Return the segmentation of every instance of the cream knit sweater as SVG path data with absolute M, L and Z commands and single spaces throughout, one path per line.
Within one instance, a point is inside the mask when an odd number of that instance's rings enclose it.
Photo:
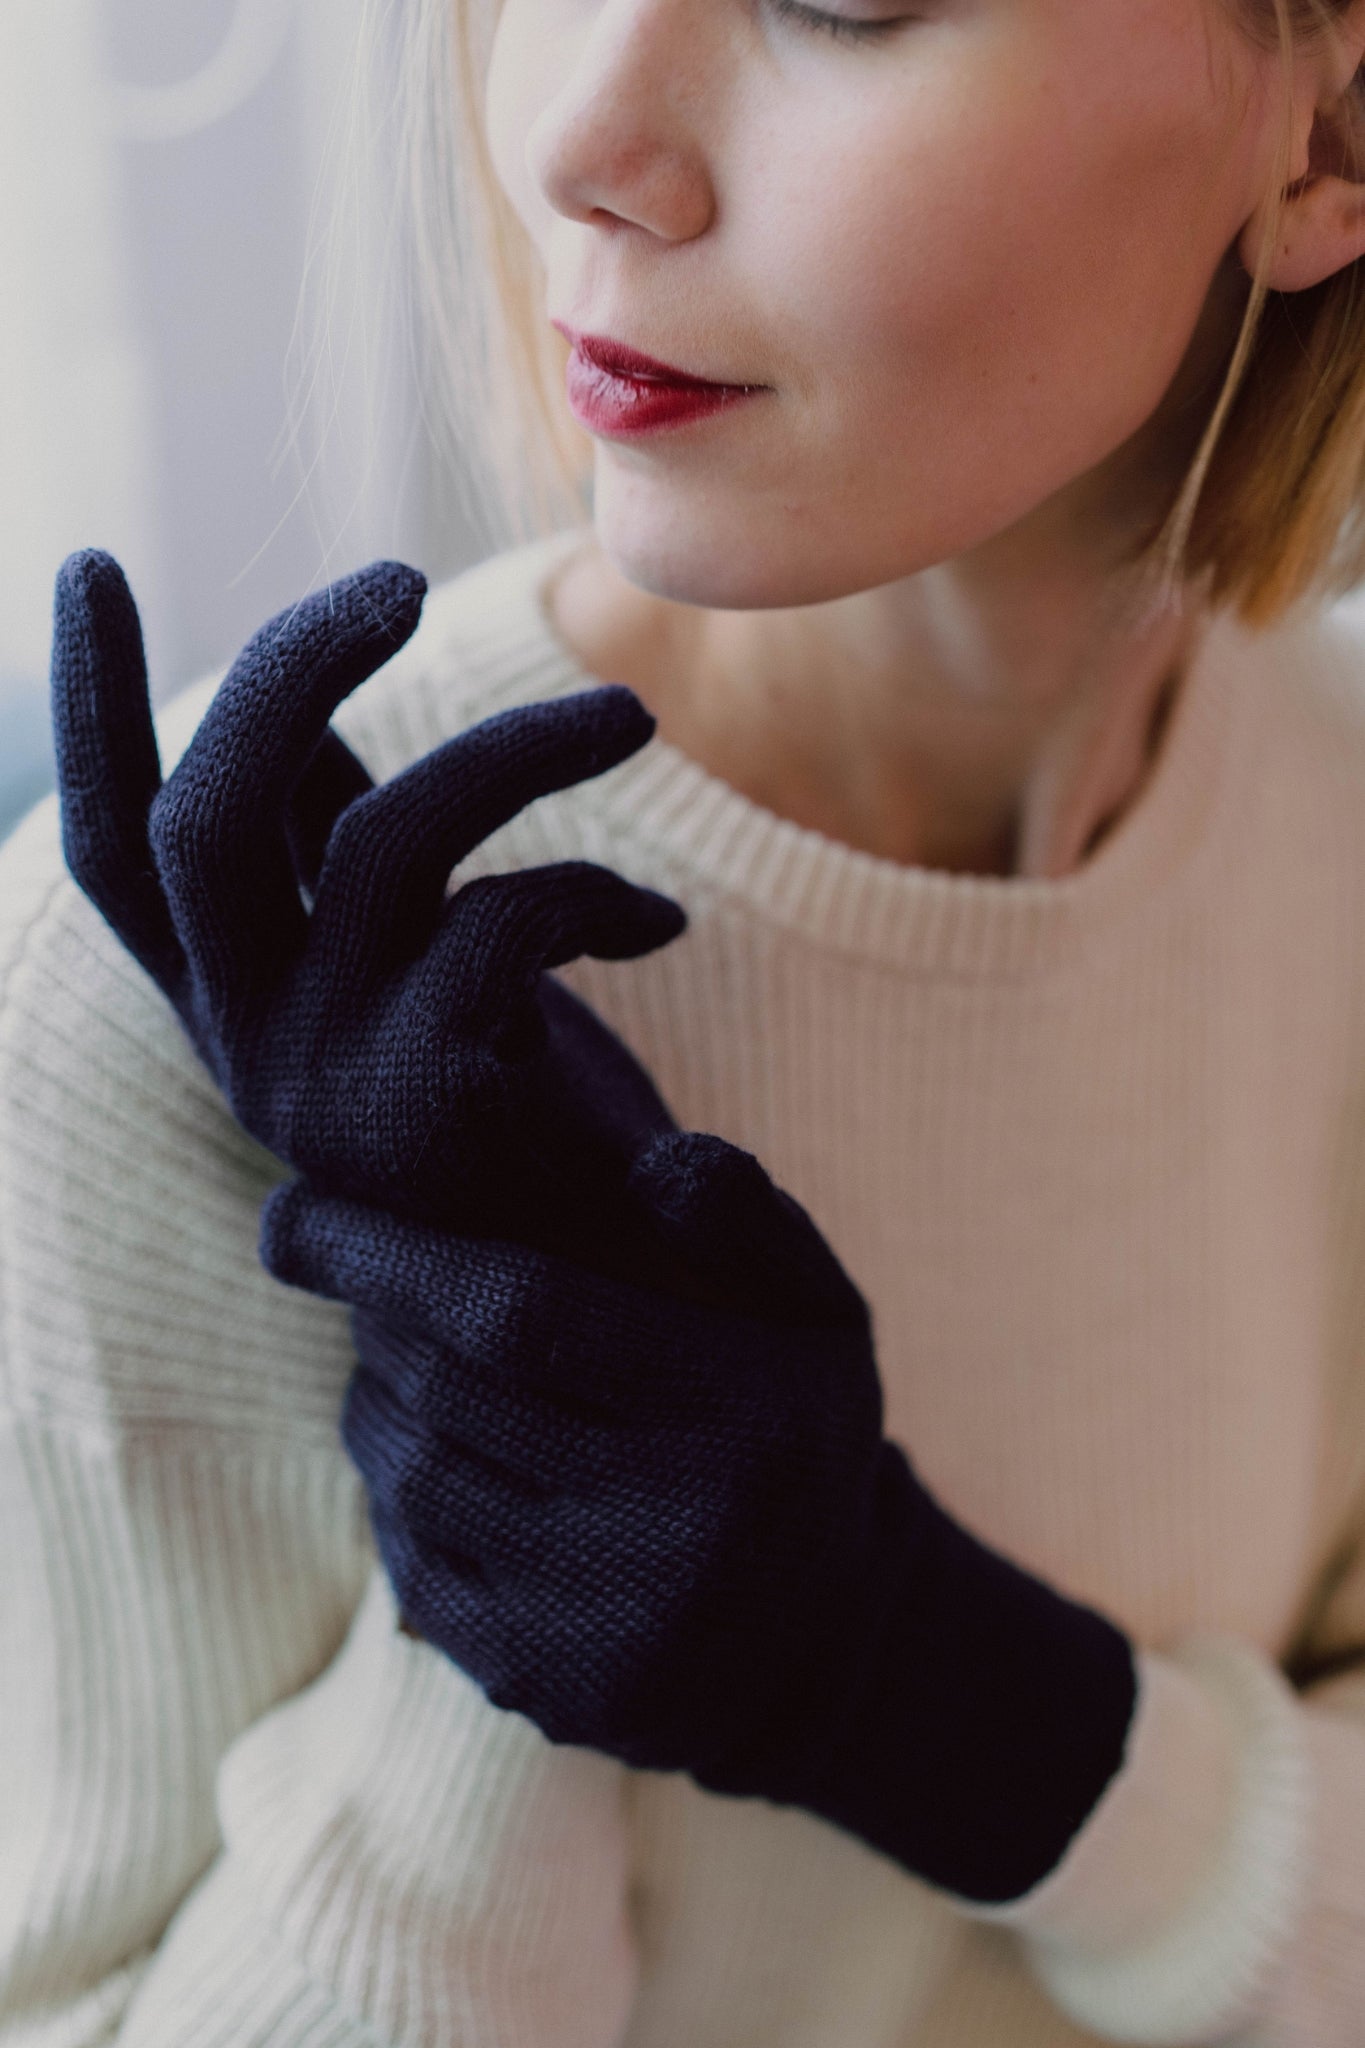
M 1054 2048 L 1095 2040 L 1362 2048 L 1365 2009 L 1365 647 L 1331 617 L 1256 638 L 1221 620 L 1202 644 L 1147 788 L 1097 856 L 1059 883 L 970 878 L 895 867 L 774 818 L 659 741 L 599 782 L 540 803 L 483 849 L 469 870 L 587 856 L 677 895 L 692 915 L 685 937 L 650 960 L 567 971 L 653 1070 L 680 1119 L 750 1147 L 809 1208 L 874 1305 L 889 1428 L 943 1502 L 979 1535 L 1125 1626 L 1142 1646 L 1140 1703 L 1124 1768 L 1054 1874 L 1014 1908 L 974 1914 L 821 1820 L 550 1744 L 397 1625 L 336 1422 L 351 1359 L 344 1312 L 275 1285 L 255 1263 L 256 1208 L 279 1169 L 233 1126 L 165 1003 L 63 874 L 54 806 L 39 808 L 0 857 L 0 2048 Z M 380 778 L 496 707 L 585 685 L 538 599 L 578 534 L 489 560 L 432 596 L 420 634 L 337 721 Z M 162 723 L 172 758 L 205 708 L 207 685 L 176 702 Z

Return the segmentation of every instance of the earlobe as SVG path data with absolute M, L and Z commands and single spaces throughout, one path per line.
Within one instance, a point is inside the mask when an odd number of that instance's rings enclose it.
M 1265 273 L 1269 289 L 1287 293 L 1308 289 L 1344 269 L 1365 253 L 1365 188 L 1337 177 L 1313 178 L 1289 198 L 1282 217 L 1275 248 Z M 1243 230 L 1238 246 L 1240 258 L 1249 275 L 1254 275 L 1266 219 L 1260 208 Z
M 1286 189 L 1274 248 L 1265 275 L 1269 289 L 1285 292 L 1301 291 L 1324 281 L 1365 255 L 1365 146 L 1357 88 L 1354 84 L 1331 118 L 1317 114 L 1309 141 L 1307 172 Z M 1262 202 L 1243 227 L 1237 250 L 1248 275 L 1253 275 L 1260 259 L 1271 201 Z

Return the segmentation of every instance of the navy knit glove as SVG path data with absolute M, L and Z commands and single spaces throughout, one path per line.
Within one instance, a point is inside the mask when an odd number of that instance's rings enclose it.
M 180 763 L 162 786 L 138 615 L 118 564 L 93 550 L 68 559 L 57 581 L 52 686 L 64 850 L 73 875 L 166 995 L 244 1129 L 319 1189 L 381 1199 L 410 1216 L 500 1229 L 588 1253 L 617 1209 L 633 1146 L 671 1121 L 647 1075 L 590 1011 L 543 971 L 585 953 L 621 959 L 671 940 L 686 922 L 677 904 L 581 861 L 471 881 L 447 899 L 450 869 L 535 797 L 594 775 L 638 750 L 654 723 L 628 690 L 610 687 L 503 713 L 449 742 L 380 789 L 327 723 L 335 706 L 395 653 L 416 629 L 426 585 L 418 571 L 381 561 L 269 621 L 233 664 Z M 573 1155 L 571 1201 L 562 1161 Z
M 977 1903 L 1014 1900 L 1051 1870 L 1119 1765 L 1136 1697 L 1132 1649 L 1121 1631 L 976 1541 L 936 1504 L 882 1428 L 882 1396 L 865 1304 L 806 1215 L 748 1155 L 711 1136 L 671 1131 L 643 1145 L 628 1187 L 658 1251 L 625 1281 L 517 1243 L 458 1237 L 296 1185 L 273 1193 L 263 1209 L 262 1260 L 280 1280 L 349 1303 L 360 1361 L 347 1397 L 342 1434 L 366 1484 L 376 1541 L 407 1621 L 472 1676 L 495 1705 L 528 1716 L 551 1740 L 597 1749 L 639 1768 L 685 1771 L 708 1790 L 802 1807 L 848 1830 L 926 1880 Z

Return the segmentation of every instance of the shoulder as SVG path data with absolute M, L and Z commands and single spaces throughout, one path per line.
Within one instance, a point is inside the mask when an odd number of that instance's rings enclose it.
M 1238 658 L 1230 685 L 1248 700 L 1240 729 L 1249 736 L 1237 781 L 1237 835 L 1250 875 L 1287 905 L 1309 893 L 1315 900 L 1314 929 L 1365 935 L 1365 608 L 1346 604 L 1300 613 L 1262 633 L 1237 632 Z
M 1308 771 L 1315 770 L 1348 789 L 1365 773 L 1365 606 L 1358 601 L 1300 614 L 1247 641 L 1264 709 L 1264 727 L 1267 739 Z

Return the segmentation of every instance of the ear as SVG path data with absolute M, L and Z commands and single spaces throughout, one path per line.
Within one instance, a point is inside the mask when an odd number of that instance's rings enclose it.
M 1294 149 L 1291 164 L 1293 182 L 1285 189 L 1283 212 L 1265 280 L 1273 291 L 1295 292 L 1320 283 L 1365 255 L 1365 76 L 1360 68 L 1365 55 L 1365 0 L 1359 0 L 1338 23 L 1337 38 L 1305 61 L 1296 92 Z M 1268 193 L 1242 228 L 1237 251 L 1248 275 L 1254 275 L 1274 198 Z

